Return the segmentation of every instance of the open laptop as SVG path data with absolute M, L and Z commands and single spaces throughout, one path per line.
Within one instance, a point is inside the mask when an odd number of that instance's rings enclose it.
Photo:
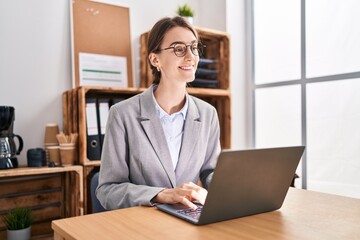
M 297 167 L 304 150 L 303 146 L 291 147 L 245 150 L 225 150 L 220 153 L 211 184 L 208 190 L 208 194 L 204 205 L 196 204 L 199 206 L 197 210 L 193 210 L 182 204 L 158 204 L 157 208 L 194 224 L 202 225 L 232 219 L 276 210 L 281 207 L 294 176 Z

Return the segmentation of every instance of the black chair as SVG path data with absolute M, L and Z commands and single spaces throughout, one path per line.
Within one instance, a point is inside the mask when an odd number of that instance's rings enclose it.
M 97 172 L 92 176 L 91 180 L 91 184 L 90 189 L 91 197 L 92 209 L 92 213 L 96 213 L 106 211 L 106 210 L 100 203 L 96 196 L 95 192 L 99 182 L 99 172 Z

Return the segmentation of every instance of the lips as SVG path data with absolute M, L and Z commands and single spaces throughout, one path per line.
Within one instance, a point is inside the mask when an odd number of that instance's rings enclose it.
M 192 65 L 190 66 L 180 66 L 179 68 L 183 70 L 193 70 L 194 68 L 194 66 Z

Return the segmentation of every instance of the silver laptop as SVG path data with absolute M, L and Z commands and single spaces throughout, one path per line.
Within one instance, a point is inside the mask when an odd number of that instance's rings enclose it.
M 207 197 L 203 206 L 196 203 L 199 206 L 197 210 L 193 210 L 181 204 L 161 204 L 157 205 L 158 209 L 176 216 L 197 225 L 202 225 L 237 218 L 267 212 L 279 209 L 282 205 L 304 150 L 303 146 L 291 147 L 245 150 L 224 150 L 219 156 Z

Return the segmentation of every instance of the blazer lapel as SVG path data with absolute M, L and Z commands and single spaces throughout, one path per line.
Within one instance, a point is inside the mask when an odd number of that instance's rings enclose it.
M 176 185 L 176 179 L 172 164 L 171 157 L 167 144 L 166 138 L 158 115 L 157 114 L 156 109 L 153 103 L 152 95 L 153 87 L 149 87 L 140 97 L 140 121 L 145 132 L 164 169 L 173 187 L 177 186 Z
M 191 157 L 196 145 L 199 135 L 202 123 L 200 120 L 200 117 L 197 106 L 191 97 L 188 97 L 189 101 L 188 112 L 184 126 L 182 144 L 179 156 L 179 159 L 175 173 L 176 172 L 182 173 L 186 172 L 186 168 L 191 168 L 192 164 L 189 164 L 189 158 Z

